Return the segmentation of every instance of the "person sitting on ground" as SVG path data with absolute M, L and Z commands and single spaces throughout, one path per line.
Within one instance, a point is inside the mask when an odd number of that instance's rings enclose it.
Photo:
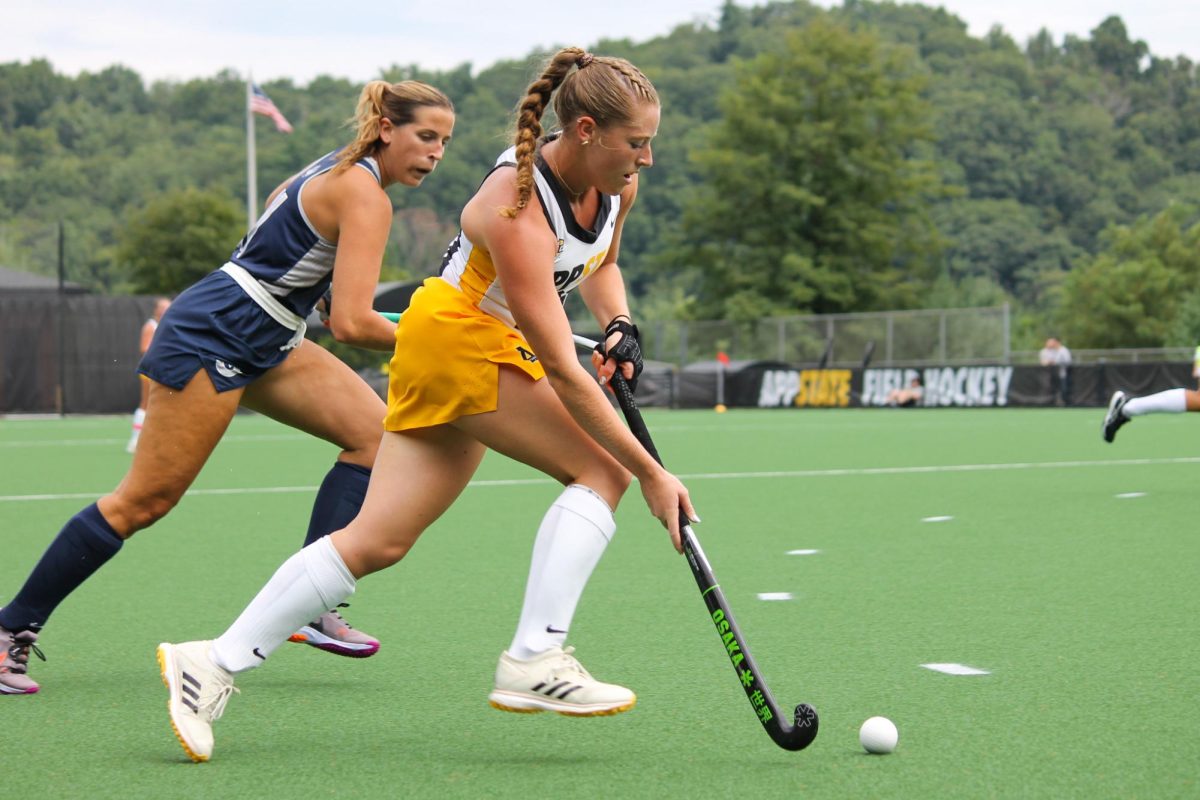
M 912 377 L 908 387 L 892 389 L 887 395 L 886 404 L 892 407 L 912 407 L 918 405 L 923 398 L 923 386 L 920 376 Z

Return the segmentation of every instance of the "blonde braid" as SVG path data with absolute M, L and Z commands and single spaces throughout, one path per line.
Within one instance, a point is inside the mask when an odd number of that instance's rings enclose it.
M 500 208 L 500 212 L 504 217 L 513 218 L 527 206 L 533 190 L 534 157 L 539 139 L 543 133 L 541 119 L 554 91 L 560 86 L 572 68 L 588 55 L 582 48 L 570 47 L 558 51 L 547 63 L 540 77 L 529 86 L 517 110 L 517 127 L 515 136 L 518 198 L 515 207 Z

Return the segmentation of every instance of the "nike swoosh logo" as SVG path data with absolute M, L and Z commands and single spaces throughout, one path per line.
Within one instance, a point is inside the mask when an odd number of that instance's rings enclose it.
M 556 629 L 549 625 L 547 625 L 545 630 L 549 633 L 556 634 L 564 634 L 568 631 Z
M 265 661 L 265 656 L 261 654 L 261 653 L 257 647 L 252 651 L 255 656 Z

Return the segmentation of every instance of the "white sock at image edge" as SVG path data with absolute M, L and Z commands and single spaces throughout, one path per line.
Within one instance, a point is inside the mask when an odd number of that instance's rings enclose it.
M 1182 413 L 1186 411 L 1186 390 L 1181 388 L 1164 391 L 1144 397 L 1133 398 L 1127 401 L 1122 409 L 1122 414 L 1130 418 L 1146 414 L 1159 413 Z

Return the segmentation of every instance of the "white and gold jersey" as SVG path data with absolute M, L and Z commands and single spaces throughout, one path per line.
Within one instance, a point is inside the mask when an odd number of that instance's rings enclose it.
M 584 229 L 576 220 L 570 208 L 567 192 L 539 154 L 535 156 L 534 185 L 549 225 L 557 238 L 557 253 L 553 263 L 553 281 L 561 301 L 603 263 L 611 244 L 620 205 L 620 195 L 601 195 L 601 202 L 592 230 Z M 513 329 L 517 329 L 489 252 L 477 247 L 461 231 L 448 248 L 443 258 L 441 278 L 464 293 L 480 310 L 502 321 Z M 492 170 L 515 165 L 515 146 L 502 153 Z

